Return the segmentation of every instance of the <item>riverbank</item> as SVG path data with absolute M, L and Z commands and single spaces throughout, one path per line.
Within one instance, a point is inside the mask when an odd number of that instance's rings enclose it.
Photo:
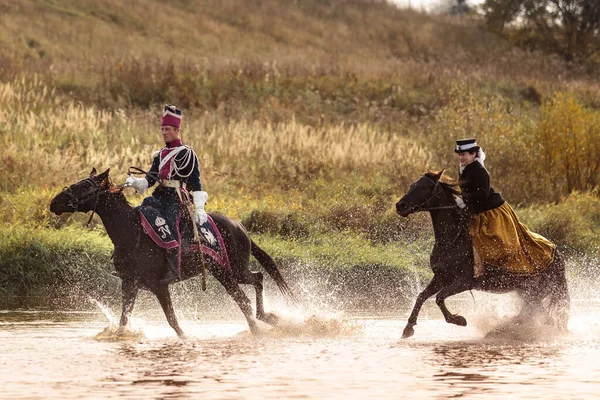
M 293 289 L 302 297 L 310 297 L 342 309 L 393 309 L 408 304 L 431 276 L 428 259 L 433 243 L 431 224 L 426 214 L 417 214 L 405 219 L 388 210 L 372 218 L 371 224 L 353 225 L 345 219 L 343 225 L 329 214 L 316 210 L 291 213 L 282 210 L 266 211 L 255 205 L 239 218 L 249 230 L 254 240 L 275 258 Z M 34 224 L 23 215 L 24 224 L 12 223 L 0 232 L 0 295 L 4 308 L 39 307 L 74 309 L 90 307 L 87 295 L 118 306 L 120 299 L 120 281 L 112 275 L 112 245 L 96 216 L 89 229 L 85 225 L 88 216 L 75 214 L 70 217 L 43 216 L 44 224 Z M 599 253 L 596 240 L 600 231 L 600 199 L 594 194 L 574 194 L 560 204 L 523 208 L 517 210 L 524 222 L 556 243 L 568 259 L 569 273 L 583 280 L 593 280 L 598 272 Z M 228 298 L 216 281 L 211 280 L 207 296 L 190 294 L 195 291 L 199 294 L 198 281 L 178 285 L 178 291 L 185 294 L 202 309 L 207 298 L 220 303 Z M 272 297 L 278 292 L 267 277 L 265 286 Z M 261 269 L 252 259 L 252 269 Z M 33 215 L 30 208 L 24 208 Z
M 188 2 L 173 9 L 181 31 L 156 31 L 156 24 L 166 23 L 161 4 L 149 0 L 108 10 L 102 1 L 77 2 L 58 0 L 50 3 L 28 1 L 0 6 L 0 146 L 0 294 L 17 302 L 35 296 L 57 306 L 74 307 L 86 302 L 84 293 L 118 298 L 118 284 L 110 274 L 111 245 L 97 216 L 86 226 L 87 215 L 56 216 L 49 213 L 49 202 L 61 189 L 88 175 L 93 166 L 101 172 L 109 167 L 115 184 L 124 182 L 129 165 L 148 169 L 152 153 L 162 147 L 158 123 L 165 102 L 178 105 L 184 112 L 182 139 L 198 153 L 203 187 L 210 195 L 206 208 L 242 221 L 264 248 L 273 254 L 291 276 L 311 274 L 317 282 L 334 282 L 323 291 L 342 294 L 348 303 L 394 297 L 380 293 L 405 292 L 428 277 L 427 260 L 433 238 L 427 214 L 398 218 L 393 205 L 425 171 L 446 169 L 445 177 L 457 179 L 454 140 L 475 136 L 485 151 L 493 187 L 504 195 L 531 229 L 551 239 L 574 260 L 578 272 L 596 281 L 600 216 L 600 146 L 600 92 L 595 72 L 542 54 L 523 51 L 484 29 L 475 16 L 459 19 L 398 9 L 384 2 L 273 1 L 254 5 L 242 0 L 211 4 Z M 140 204 L 142 197 L 130 192 L 126 194 L 132 205 Z

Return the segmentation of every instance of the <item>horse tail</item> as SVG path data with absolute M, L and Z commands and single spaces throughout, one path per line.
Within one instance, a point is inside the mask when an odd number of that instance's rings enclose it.
M 290 300 L 296 303 L 298 302 L 296 297 L 291 290 L 281 274 L 275 262 L 269 254 L 259 247 L 256 243 L 251 240 L 251 253 L 258 261 L 261 265 L 266 271 L 273 279 L 276 283 L 281 292 Z

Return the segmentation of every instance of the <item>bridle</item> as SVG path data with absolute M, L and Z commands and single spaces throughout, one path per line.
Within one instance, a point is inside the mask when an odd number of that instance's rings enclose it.
M 457 208 L 458 204 L 443 206 L 425 207 L 433 198 L 439 199 L 441 194 L 443 193 L 443 188 L 439 180 L 433 180 L 427 176 L 423 176 L 419 179 L 425 178 L 434 184 L 434 189 L 432 195 L 426 200 L 420 204 L 415 205 L 410 208 L 413 213 L 424 211 L 428 212 L 436 210 L 449 209 Z
M 88 177 L 79 182 L 74 184 L 63 190 L 63 192 L 70 198 L 67 202 L 67 206 L 73 208 L 73 212 L 78 212 L 80 205 L 86 202 L 91 198 L 95 198 L 94 204 L 94 208 L 92 209 L 92 213 L 86 225 L 89 225 L 92 219 L 97 207 L 98 203 L 98 199 L 101 194 L 107 193 L 110 190 L 102 188 L 98 182 L 92 178 Z M 78 197 L 75 196 L 73 192 L 73 186 L 78 184 L 82 182 L 86 182 L 91 183 L 91 187 L 86 190 Z

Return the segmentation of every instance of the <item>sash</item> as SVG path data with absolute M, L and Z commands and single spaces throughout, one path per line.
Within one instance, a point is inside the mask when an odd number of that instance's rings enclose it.
M 160 162 L 158 170 L 160 174 L 160 172 L 165 165 L 177 154 L 182 150 L 188 148 L 184 145 L 173 148 L 172 148 L 171 152 L 168 153 Z

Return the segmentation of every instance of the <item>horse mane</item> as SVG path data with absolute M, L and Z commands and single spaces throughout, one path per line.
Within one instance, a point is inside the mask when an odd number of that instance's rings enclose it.
M 100 182 L 100 186 L 105 185 L 108 187 L 106 189 L 108 193 L 113 194 L 117 194 L 127 205 L 131 206 L 131 204 L 125 195 L 123 194 L 124 186 L 120 185 L 115 185 L 111 177 L 107 175 L 105 182 Z
M 461 194 L 460 188 L 458 182 L 450 178 L 448 178 L 443 175 L 439 177 L 441 171 L 436 172 L 432 171 L 428 171 L 423 175 L 429 178 L 434 180 L 438 180 L 443 189 L 453 194 L 453 195 L 460 196 Z

